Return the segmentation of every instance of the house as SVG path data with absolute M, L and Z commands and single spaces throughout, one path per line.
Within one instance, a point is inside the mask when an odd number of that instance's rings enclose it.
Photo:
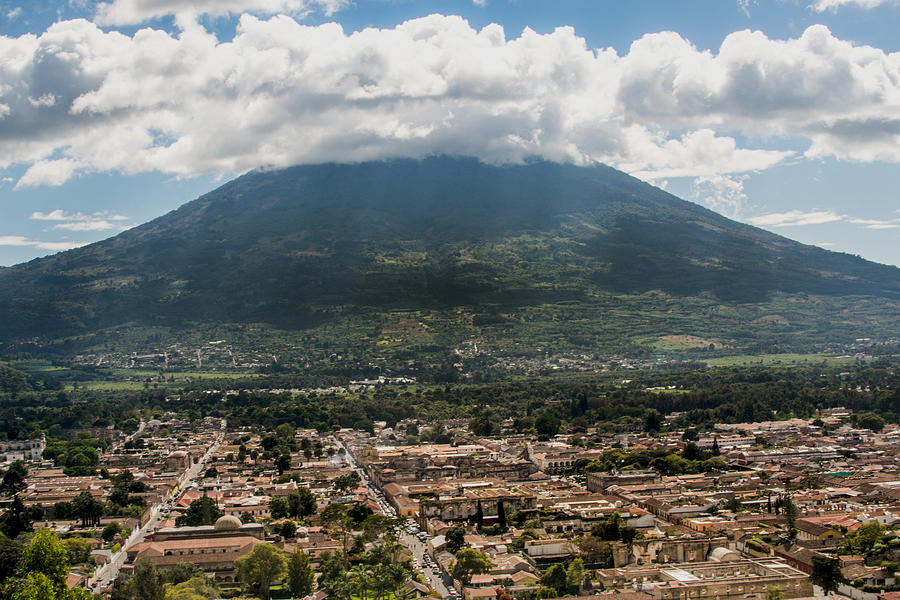
M 146 558 L 158 568 L 171 568 L 179 563 L 186 562 L 193 564 L 212 576 L 218 582 L 230 583 L 234 581 L 234 569 L 236 560 L 250 553 L 256 545 L 265 543 L 263 539 L 263 527 L 258 524 L 243 525 L 236 517 L 228 515 L 219 518 L 214 526 L 206 526 L 163 529 L 156 533 L 152 539 L 132 546 L 128 551 L 128 561 L 133 564 Z

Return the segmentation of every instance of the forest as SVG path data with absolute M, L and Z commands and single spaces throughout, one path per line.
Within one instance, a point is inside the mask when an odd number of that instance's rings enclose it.
M 246 380 L 206 380 L 189 383 L 180 388 L 149 388 L 138 390 L 34 389 L 24 374 L 16 375 L 8 367 L 2 372 L 4 384 L 0 393 L 0 439 L 27 439 L 44 433 L 50 442 L 59 439 L 82 447 L 73 449 L 52 444 L 53 456 L 61 465 L 80 465 L 94 454 L 83 447 L 103 445 L 85 430 L 113 425 L 125 431 L 133 431 L 141 418 L 161 417 L 168 412 L 195 419 L 207 416 L 227 418 L 231 427 L 272 428 L 281 423 L 328 432 L 343 427 L 371 429 L 375 421 L 395 422 L 410 418 L 432 421 L 444 419 L 470 419 L 473 431 L 480 434 L 498 433 L 501 427 L 517 431 L 533 430 L 544 436 L 596 427 L 606 431 L 659 431 L 667 428 L 708 430 L 718 423 L 736 423 L 799 417 L 813 419 L 822 408 L 843 407 L 851 409 L 857 418 L 873 415 L 882 422 L 897 422 L 900 414 L 900 376 L 889 359 L 846 366 L 808 365 L 801 367 L 729 367 L 707 368 L 691 364 L 679 369 L 633 370 L 598 373 L 563 373 L 555 375 L 511 378 L 498 382 L 426 384 L 381 384 L 358 391 L 278 391 L 292 388 L 289 374 Z

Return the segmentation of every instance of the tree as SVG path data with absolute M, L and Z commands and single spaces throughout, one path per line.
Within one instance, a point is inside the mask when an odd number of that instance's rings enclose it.
M 288 503 L 284 498 L 278 497 L 272 497 L 268 504 L 270 515 L 273 519 L 281 519 L 288 516 Z
M 215 500 L 206 495 L 191 502 L 184 515 L 175 520 L 179 526 L 189 526 L 212 525 L 225 513 L 218 506 Z
M 688 441 L 693 441 L 695 442 L 699 440 L 699 433 L 697 429 L 693 428 L 686 428 L 682 435 L 682 440 L 687 442 Z
M 773 586 L 767 586 L 766 591 L 766 600 L 783 600 L 784 596 L 783 591 L 777 586 L 771 585 Z
M 218 589 L 205 577 L 199 576 L 174 584 L 170 584 L 165 587 L 165 600 L 211 600 L 221 598 Z
M 14 581 L 7 585 L 4 596 L 9 598 L 9 600 L 56 600 L 63 597 L 66 591 L 58 589 L 47 576 L 41 573 L 29 573 L 23 578 Z
M 69 556 L 65 548 L 60 542 L 55 534 L 47 530 L 37 532 L 31 542 L 23 548 L 23 559 L 20 572 L 26 576 L 31 573 L 39 573 L 47 577 L 57 589 L 62 590 L 66 589 L 66 580 L 69 569 Z
M 292 425 L 288 423 L 281 423 L 276 427 L 275 432 L 276 437 L 281 444 L 289 445 L 294 442 L 295 431 Z
M 289 517 L 301 518 L 315 514 L 316 510 L 316 500 L 314 495 L 308 488 L 299 488 L 296 492 L 292 492 L 287 496 L 288 512 Z
M 661 429 L 662 423 L 662 415 L 656 409 L 650 408 L 645 411 L 644 418 L 644 429 L 648 432 L 657 432 Z
M 584 577 L 584 566 L 582 558 L 574 558 L 571 562 L 566 571 L 567 585 L 570 592 L 577 594 L 581 587 Z
M 349 578 L 354 590 L 355 595 L 359 596 L 361 600 L 367 600 L 368 596 L 369 590 L 373 582 L 373 578 L 370 574 L 368 566 L 363 564 L 357 564 L 349 571 Z
M 93 548 L 92 544 L 85 539 L 80 537 L 74 537 L 63 540 L 63 544 L 68 554 L 70 564 L 74 565 L 83 564 L 89 564 L 93 566 L 94 562 L 91 556 L 91 552 Z
M 83 589 L 67 590 L 66 579 L 69 567 L 67 553 L 55 535 L 51 532 L 45 530 L 38 533 L 24 549 L 18 579 L 9 579 L 0 594 L 4 598 L 12 600 L 87 600 L 92 596 Z
M 798 510 L 796 504 L 794 503 L 790 494 L 788 493 L 782 495 L 781 500 L 781 505 L 782 513 L 785 517 L 787 522 L 788 538 L 793 539 L 796 535 L 796 530 L 795 525 L 798 514 Z
M 7 472 L 3 475 L 2 482 L 0 482 L 0 493 L 7 495 L 12 495 L 24 490 L 26 486 L 25 479 L 25 474 L 23 474 L 22 469 L 17 469 L 11 466 Z
M 470 583 L 472 575 L 488 573 L 492 566 L 490 558 L 486 553 L 470 548 L 465 548 L 457 551 L 451 568 L 451 576 L 458 579 L 466 585 Z
M 244 583 L 246 588 L 253 588 L 254 592 L 258 594 L 262 600 L 270 600 L 270 585 L 285 575 L 287 568 L 287 560 L 283 551 L 270 544 L 259 544 L 247 555 L 238 559 L 235 563 L 238 578 Z
M 507 521 L 505 507 L 502 499 L 499 499 L 497 508 L 498 514 L 498 525 L 502 532 L 507 529 Z
M 103 527 L 103 531 L 100 532 L 100 537 L 103 538 L 103 541 L 108 543 L 116 539 L 116 536 L 122 533 L 122 529 L 118 523 L 108 523 Z
M 869 556 L 884 537 L 885 529 L 878 521 L 872 521 L 859 527 L 852 537 L 848 539 L 845 545 L 845 549 L 848 553 Z
M 536 418 L 535 425 L 538 434 L 549 436 L 554 436 L 559 432 L 560 424 L 560 419 L 550 413 L 545 411 Z
M 167 569 L 161 573 L 167 583 L 175 585 L 180 584 L 189 580 L 204 577 L 203 572 L 196 564 L 185 562 L 179 562 L 174 567 Z
M 469 429 L 474 435 L 481 436 L 489 436 L 496 432 L 498 429 L 495 423 L 496 419 L 491 410 L 479 409 L 475 416 L 469 422 Z
M 337 477 L 332 482 L 335 489 L 340 493 L 345 493 L 349 490 L 356 487 L 360 481 L 359 474 L 352 470 L 351 472 Z
M 812 560 L 812 569 L 811 578 L 814 584 L 822 588 L 826 596 L 837 589 L 845 580 L 840 568 L 840 564 L 838 559 L 829 557 L 813 555 Z
M 857 427 L 861 429 L 868 429 L 876 433 L 881 431 L 884 427 L 886 423 L 885 419 L 875 413 L 869 412 L 858 414 L 856 421 Z
M 13 540 L 4 537 L 0 537 L 0 584 L 17 573 L 23 560 L 23 549 L 21 545 Z
M 293 597 L 300 598 L 307 596 L 312 592 L 314 577 L 314 573 L 310 565 L 309 557 L 301 550 L 296 550 L 290 557 L 287 567 L 288 586 Z
M 276 468 L 279 475 L 283 474 L 286 470 L 290 469 L 291 465 L 291 459 L 290 454 L 282 454 L 278 456 L 275 462 Z
M 347 548 L 348 536 L 352 530 L 353 520 L 347 513 L 347 506 L 343 504 L 330 504 L 322 511 L 321 518 L 322 523 L 329 527 L 337 530 L 341 536 L 342 542 L 342 556 L 347 567 Z
M 743 509 L 743 505 L 740 500 L 736 496 L 732 495 L 724 504 L 724 508 L 729 511 L 734 512 L 739 512 Z
M 128 597 L 138 600 L 164 600 L 165 595 L 164 586 L 164 580 L 161 574 L 149 560 L 143 559 L 136 564 L 131 578 L 126 585 Z
M 373 514 L 372 508 L 359 503 L 353 503 L 346 512 L 347 516 L 351 518 L 355 525 L 359 525 L 367 518 Z
M 385 600 L 391 592 L 396 593 L 400 588 L 409 578 L 409 571 L 401 565 L 393 563 L 381 563 L 376 565 L 373 571 L 373 576 L 371 580 L 375 591 L 375 600 Z
M 685 460 L 694 461 L 704 460 L 710 456 L 699 449 L 699 448 L 694 442 L 687 442 L 682 452 L 682 455 Z
M 279 533 L 283 538 L 287 539 L 296 537 L 297 531 L 297 526 L 295 522 L 291 521 L 284 521 L 279 529 Z
M 460 550 L 465 546 L 465 528 L 458 526 L 456 526 L 449 529 L 445 534 L 445 538 L 446 542 L 445 547 L 447 551 L 454 554 Z
M 91 496 L 87 490 L 83 490 L 72 502 L 72 507 L 75 517 L 80 519 L 83 527 L 94 526 L 99 526 L 100 521 L 103 511 L 103 504 Z
M 24 532 L 29 532 L 33 530 L 33 521 L 28 510 L 24 506 L 22 500 L 16 495 L 10 505 L 0 519 L 0 531 L 9 538 L 14 539 Z
M 561 564 L 554 564 L 544 573 L 540 580 L 541 585 L 554 589 L 560 594 L 565 594 L 568 589 L 568 579 L 565 567 Z

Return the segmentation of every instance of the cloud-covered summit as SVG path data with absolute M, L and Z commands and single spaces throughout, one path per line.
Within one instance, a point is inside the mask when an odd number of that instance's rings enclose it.
M 476 29 L 459 16 L 430 15 L 388 28 L 347 33 L 338 23 L 308 26 L 285 14 L 266 19 L 243 14 L 233 40 L 224 42 L 189 18 L 177 34 L 146 27 L 129 36 L 82 19 L 55 23 L 44 33 L 0 40 L 0 162 L 0 169 L 19 164 L 28 167 L 17 185 L 58 185 L 83 172 L 159 172 L 180 176 L 242 172 L 257 166 L 421 156 L 438 153 L 472 155 L 493 163 L 516 162 L 533 156 L 578 163 L 607 162 L 648 179 L 688 176 L 710 181 L 768 168 L 796 154 L 864 161 L 900 161 L 900 55 L 838 39 L 824 26 L 812 26 L 796 39 L 774 40 L 759 32 L 741 31 L 728 35 L 716 51 L 700 51 L 676 32 L 643 35 L 621 56 L 612 49 L 591 49 L 571 26 L 540 35 L 529 29 L 512 38 L 498 24 Z M 172 3 L 116 0 L 110 7 L 162 6 Z M 309 6 L 308 2 L 273 0 L 274 4 Z

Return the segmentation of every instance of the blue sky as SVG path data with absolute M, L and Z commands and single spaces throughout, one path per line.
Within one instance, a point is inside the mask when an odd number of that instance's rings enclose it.
M 900 0 L 645 0 L 640 2 L 513 0 L 455 1 L 371 0 L 62 0 L 56 3 L 1 0 L 0 11 L 0 265 L 9 265 L 107 237 L 160 215 L 251 168 L 328 160 L 363 160 L 444 152 L 473 155 L 490 162 L 518 161 L 533 156 L 579 163 L 606 162 L 726 215 L 811 244 L 900 266 Z

